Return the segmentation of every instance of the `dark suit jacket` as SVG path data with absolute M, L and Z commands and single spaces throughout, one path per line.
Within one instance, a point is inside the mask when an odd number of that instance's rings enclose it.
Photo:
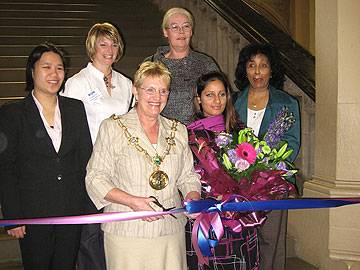
M 275 119 L 277 115 L 284 106 L 288 107 L 290 113 L 291 111 L 295 118 L 295 122 L 289 130 L 284 135 L 282 139 L 288 143 L 288 147 L 294 150 L 292 154 L 289 158 L 289 161 L 294 161 L 298 154 L 300 147 L 300 140 L 301 132 L 300 127 L 301 125 L 298 101 L 293 97 L 284 91 L 278 90 L 270 86 L 269 99 L 262 122 L 260 128 L 258 137 L 262 139 L 265 135 L 268 129 L 271 122 Z M 235 103 L 235 108 L 239 115 L 241 121 L 246 124 L 247 122 L 247 112 L 248 96 L 249 88 L 245 88 L 244 90 L 240 92 L 237 99 Z
M 0 107 L 0 194 L 2 210 L 5 218 L 23 218 L 70 215 L 82 214 L 87 196 L 84 181 L 87 162 L 92 152 L 92 145 L 85 112 L 82 102 L 74 99 L 59 96 L 59 106 L 61 114 L 62 130 L 62 137 L 61 144 L 58 154 L 55 150 L 43 123 L 39 112 L 31 94 L 25 100 Z

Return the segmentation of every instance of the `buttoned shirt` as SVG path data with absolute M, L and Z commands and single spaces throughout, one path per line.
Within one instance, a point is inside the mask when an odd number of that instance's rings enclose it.
M 200 176 L 194 171 L 192 154 L 189 147 L 186 127 L 178 122 L 174 145 L 159 167 L 169 176 L 169 184 L 163 190 L 154 190 L 149 184 L 149 176 L 154 170 L 153 164 L 130 143 L 116 120 L 110 118 L 103 121 L 94 147 L 92 156 L 87 166 L 86 187 L 90 197 L 98 209 L 104 207 L 104 212 L 133 211 L 128 206 L 107 201 L 105 197 L 112 189 L 117 188 L 132 195 L 145 197 L 154 196 L 166 207 L 182 207 L 179 191 L 185 196 L 191 191 L 200 192 L 201 185 L 199 180 Z M 106 232 L 128 237 L 134 237 L 151 238 L 176 233 L 183 229 L 187 219 L 180 213 L 177 220 L 170 216 L 153 222 L 147 222 L 140 220 L 104 223 L 101 228 Z M 157 153 L 162 157 L 167 145 L 166 137 L 170 137 L 172 121 L 159 115 L 159 133 L 156 151 L 151 144 L 142 127 L 135 108 L 125 115 L 119 117 L 120 121 L 125 125 L 131 135 L 139 138 L 139 143 L 148 153 L 152 157 Z
M 81 100 L 84 104 L 92 140 L 93 144 L 95 142 L 98 130 L 100 125 L 103 120 L 109 117 L 113 114 L 123 114 L 127 112 L 130 106 L 132 94 L 131 90 L 132 88 L 132 82 L 127 78 L 118 72 L 112 70 L 112 79 L 111 83 L 114 88 L 111 89 L 111 96 L 108 92 L 104 81 L 104 74 L 94 67 L 92 63 L 88 63 L 87 67 L 67 80 L 64 92 L 59 94 L 69 97 L 75 98 Z

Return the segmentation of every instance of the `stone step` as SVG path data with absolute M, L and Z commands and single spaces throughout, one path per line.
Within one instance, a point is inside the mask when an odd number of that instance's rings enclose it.
M 85 38 L 87 34 L 90 27 L 79 27 L 75 26 L 71 27 L 47 26 L 39 26 L 35 27 L 31 26 L 25 27 L 22 26 L 18 27 L 10 26 L 12 27 L 0 26 L 0 30 L 1 36 L 4 36 L 12 38 L 27 36 L 33 37 L 38 36 L 46 36 L 50 34 L 53 36 L 57 35 L 60 36 L 79 36 Z M 140 38 L 145 39 L 149 38 L 151 39 L 154 35 L 157 36 L 161 33 L 159 30 L 148 27 L 147 29 L 142 29 L 141 32 L 131 31 L 125 29 L 120 31 L 125 35 L 131 38 Z
M 25 35 L 21 36 L 3 35 L 0 35 L 0 44 L 5 45 L 29 44 L 36 45 L 44 42 L 45 41 L 49 41 L 59 46 L 66 45 L 77 45 L 84 44 L 86 39 L 85 35 L 81 36 L 57 35 L 48 34 L 48 35 L 36 35 L 29 36 Z M 140 34 L 133 35 L 130 33 L 124 33 L 123 38 L 126 42 L 130 43 L 129 39 L 134 39 L 130 42 L 133 44 L 137 44 L 144 40 Z M 161 44 L 160 39 L 160 35 L 152 35 L 146 38 L 146 45 L 154 47 Z
M 0 103 L 7 97 L 17 97 L 25 95 L 25 65 L 29 54 L 35 46 L 45 41 L 49 41 L 65 49 L 69 65 L 68 75 L 71 76 L 87 65 L 88 59 L 84 45 L 88 29 L 96 22 L 109 21 L 118 26 L 125 42 L 125 54 L 119 63 L 115 64 L 115 69 L 120 71 L 125 75 L 131 78 L 139 64 L 148 56 L 154 53 L 157 47 L 164 43 L 161 30 L 162 12 L 159 12 L 157 7 L 149 1 L 143 0 L 134 1 L 130 0 L 105 0 L 101 1 L 95 0 L 37 0 L 33 1 L 15 0 L 3 0 L 0 4 Z
M 52 17 L 46 18 L 28 18 L 10 17 L 12 18 L 6 17 L 0 17 L 0 25 L 5 27 L 8 26 L 45 26 L 43 25 L 50 26 L 72 26 L 76 25 L 80 27 L 83 26 L 89 27 L 98 21 L 97 19 L 81 18 L 50 18 Z
M 98 0 L 56 0 L 58 1 L 52 0 L 34 0 L 29 4 L 40 4 L 51 5 L 55 4 L 57 5 L 62 4 L 77 5 L 82 4 L 86 5 L 93 4 L 106 4 L 107 6 L 112 5 L 131 5 L 135 3 L 133 2 L 139 2 L 142 4 L 146 4 L 145 1 L 141 1 L 137 0 L 138 1 L 130 0 L 120 0 L 122 1 L 116 0 L 105 0 L 101 2 Z M 5 0 L 1 2 L 4 3 L 13 3 L 11 4 L 17 3 L 21 5 L 22 4 L 28 4 L 30 3 L 23 0 L 14 0 L 8 1 L 10 0 Z
M 109 19 L 117 19 L 119 13 L 115 12 L 111 13 L 106 13 L 106 16 L 101 16 L 101 6 L 95 10 L 58 10 L 54 9 L 40 10 L 30 10 L 4 9 L 0 9 L 0 17 L 7 18 L 54 18 L 81 18 L 92 19 L 101 17 Z M 133 15 L 134 7 L 133 7 L 123 11 L 121 16 L 121 20 L 135 20 L 139 21 L 148 15 L 147 10 L 142 7 L 136 8 L 137 15 L 135 16 Z M 120 8 L 125 8 L 121 6 Z
M 0 45 L 0 51 L 2 57 L 24 56 L 28 56 L 33 49 L 37 44 L 33 44 L 29 45 L 24 44 L 22 45 Z M 125 44 L 125 49 L 124 56 L 131 55 L 149 55 L 154 53 L 154 48 L 147 46 L 143 44 Z M 66 45 L 63 44 L 60 46 L 67 56 L 86 54 L 86 49 L 84 44 L 78 45 L 80 44 Z M 128 40 L 131 41 L 133 40 Z
M 25 91 L 25 89 L 26 85 L 24 81 L 18 82 L 19 81 L 15 81 L 11 82 L 0 82 L 0 100 L 4 100 L 3 99 L 7 100 L 7 98 L 11 99 L 15 97 L 23 97 L 27 95 L 27 94 Z
M 25 68 L 19 68 L 0 68 L 0 82 L 2 83 L 9 82 L 7 83 L 14 82 L 25 82 L 26 79 L 25 74 L 26 71 Z M 128 57 L 130 58 L 125 58 L 120 61 L 116 66 L 115 64 L 115 69 L 120 71 L 128 76 L 132 77 L 137 67 L 142 61 L 144 59 L 140 59 L 133 57 Z M 88 61 L 86 60 L 79 62 L 81 64 L 73 65 L 69 68 L 67 70 L 68 77 L 70 77 L 81 69 L 86 66 Z M 1 57 L 0 60 L 1 63 Z
M 0 48 L 1 56 L 5 57 L 8 56 L 14 56 L 18 55 L 23 56 L 28 56 L 33 49 L 37 44 L 22 44 L 16 45 L 12 44 L 14 45 L 0 45 Z M 86 49 L 84 44 L 75 44 L 71 45 L 61 45 L 61 47 L 66 53 L 68 55 L 85 54 Z
M 75 3 L 61 3 L 29 3 L 23 2 L 3 1 L 5 2 L 0 2 L 0 10 L 24 10 L 31 11 L 54 10 L 61 10 L 66 11 L 83 10 L 96 11 L 99 6 L 99 4 L 93 3 Z
M 1 9 L 0 12 L 0 17 L 4 17 L 4 18 L 8 17 L 23 18 L 61 18 L 59 17 L 68 18 L 95 18 L 97 13 L 97 11 L 86 11 L 88 10 L 80 11 L 68 11 L 46 10 L 42 11 L 20 10 L 15 10 Z
M 25 56 L 21 56 L 5 57 L 0 56 L 0 69 L 4 70 L 7 68 L 13 69 L 14 68 L 21 68 L 26 66 L 27 58 L 29 57 Z M 87 64 L 89 58 L 85 55 L 73 55 L 70 57 L 66 57 L 67 61 L 71 62 L 70 63 L 70 67 L 74 68 L 75 67 L 82 67 Z M 141 57 L 137 56 L 128 55 L 125 57 L 123 57 L 119 63 L 119 65 L 123 66 L 127 66 L 126 65 L 134 62 L 138 64 L 138 63 L 142 61 L 145 57 Z

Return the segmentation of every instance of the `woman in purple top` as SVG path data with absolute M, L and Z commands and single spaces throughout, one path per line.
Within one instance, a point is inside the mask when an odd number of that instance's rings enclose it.
M 209 197 L 207 190 L 207 179 L 211 175 L 203 165 L 204 159 L 201 163 L 197 157 L 196 140 L 204 138 L 208 143 L 211 148 L 216 147 L 214 140 L 216 135 L 222 131 L 231 132 L 238 131 L 245 126 L 239 121 L 232 102 L 229 84 L 224 74 L 217 72 L 211 72 L 200 77 L 197 81 L 196 89 L 197 93 L 195 103 L 195 121 L 188 125 L 189 139 L 189 143 L 195 157 L 196 169 L 201 173 L 202 191 L 202 197 L 205 198 Z M 191 243 L 191 231 L 192 223 L 188 223 L 186 232 L 187 248 L 187 257 L 189 269 L 221 269 L 254 270 L 259 268 L 259 254 L 257 233 L 256 229 L 245 229 L 240 233 L 235 233 L 227 229 L 224 231 L 224 236 L 214 250 L 214 256 L 209 259 L 209 266 L 204 265 L 202 266 L 198 265 L 197 257 Z M 226 173 L 221 167 L 219 172 L 215 172 L 219 175 Z

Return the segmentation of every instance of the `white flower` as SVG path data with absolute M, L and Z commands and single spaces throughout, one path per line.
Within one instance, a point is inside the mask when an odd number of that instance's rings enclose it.
M 249 168 L 250 164 L 249 162 L 244 159 L 240 159 L 236 161 L 235 166 L 239 172 L 241 172 Z

